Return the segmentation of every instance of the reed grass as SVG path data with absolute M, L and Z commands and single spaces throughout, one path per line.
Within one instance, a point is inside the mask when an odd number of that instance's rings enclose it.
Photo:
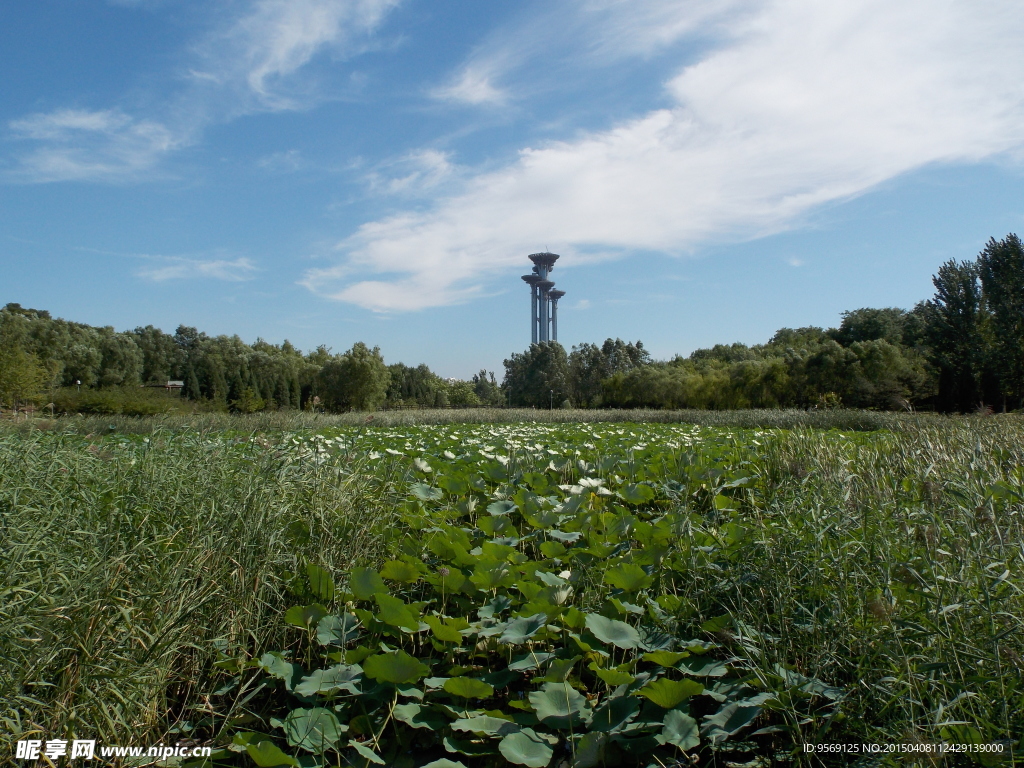
M 375 473 L 363 472 L 358 461 L 328 468 L 256 439 L 212 440 L 197 432 L 173 434 L 155 428 L 145 442 L 124 443 L 110 437 L 88 439 L 62 432 L 0 433 L 0 730 L 30 738 L 96 738 L 108 743 L 157 742 L 166 731 L 200 718 L 214 672 L 210 665 L 220 641 L 257 653 L 281 640 L 279 613 L 286 600 L 285 577 L 308 557 L 339 571 L 375 554 L 392 508 L 394 478 L 384 466 Z
M 214 432 L 227 431 L 242 433 L 325 429 L 334 427 L 442 425 L 446 424 L 575 423 L 623 422 L 630 423 L 678 423 L 717 427 L 795 429 L 802 428 L 862 431 L 907 429 L 915 425 L 932 424 L 940 425 L 972 418 L 995 420 L 1018 420 L 1018 415 L 965 417 L 928 413 L 912 413 L 854 410 L 753 409 L 729 411 L 685 410 L 638 410 L 490 408 L 451 408 L 324 414 L 292 410 L 270 411 L 244 415 L 214 412 L 187 415 L 173 414 L 139 417 L 120 415 L 82 415 L 8 422 L 6 428 L 24 431 L 43 429 L 80 434 L 147 434 L 155 430 Z
M 764 494 L 744 520 L 754 541 L 742 558 L 710 568 L 696 559 L 688 595 L 697 618 L 728 610 L 751 632 L 730 638 L 763 664 L 766 675 L 781 663 L 846 690 L 842 722 L 833 722 L 828 736 L 899 742 L 935 741 L 943 728 L 973 727 L 986 738 L 1024 746 L 1024 423 L 1017 416 L 981 417 L 801 411 L 698 412 L 448 410 L 386 413 L 333 416 L 287 413 L 179 418 L 83 417 L 2 425 L 0 436 L 0 729 L 22 738 L 94 738 L 113 743 L 156 743 L 165 738 L 217 738 L 238 708 L 236 699 L 212 696 L 225 679 L 212 665 L 218 645 L 256 654 L 288 644 L 281 612 L 291 604 L 287 581 L 308 559 L 340 575 L 354 564 L 379 562 L 407 479 L 404 464 L 383 462 L 370 468 L 365 457 L 351 452 L 324 457 L 289 436 L 329 428 L 508 421 L 663 421 L 761 429 L 752 465 Z M 857 436 L 825 429 L 887 430 Z M 9 758 L 10 743 L 0 743 L 0 763 Z

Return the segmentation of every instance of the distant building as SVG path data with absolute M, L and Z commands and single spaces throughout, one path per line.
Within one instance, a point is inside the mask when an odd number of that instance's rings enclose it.
M 549 280 L 548 276 L 559 256 L 553 253 L 543 252 L 529 255 L 535 266 L 530 274 L 522 276 L 522 280 L 531 286 L 531 344 L 547 341 L 557 341 L 557 304 L 559 299 L 565 295 L 565 291 L 553 290 L 555 283 Z

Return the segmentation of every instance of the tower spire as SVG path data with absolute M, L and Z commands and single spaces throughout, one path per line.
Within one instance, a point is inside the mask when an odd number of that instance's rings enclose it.
M 530 274 L 522 276 L 522 280 L 531 286 L 531 344 L 549 341 L 557 341 L 557 302 L 565 292 L 552 290 L 556 284 L 547 278 L 560 255 L 545 251 L 528 255 L 534 266 Z

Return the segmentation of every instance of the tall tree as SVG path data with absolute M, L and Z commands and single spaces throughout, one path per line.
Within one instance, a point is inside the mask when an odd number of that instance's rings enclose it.
M 506 370 L 503 386 L 509 393 L 511 404 L 546 408 L 558 405 L 570 397 L 568 360 L 565 350 L 558 342 L 548 341 L 533 345 L 523 353 L 516 353 L 503 362 Z
M 495 374 L 483 369 L 472 377 L 472 383 L 475 394 L 480 402 L 489 405 L 503 405 L 505 398 L 495 378 Z
M 843 312 L 840 327 L 830 331 L 829 335 L 845 347 L 857 342 L 884 340 L 892 344 L 902 344 L 904 326 L 908 312 L 899 308 L 862 308 L 857 310 Z
M 1018 236 L 1012 233 L 999 242 L 992 238 L 978 257 L 978 267 L 985 305 L 991 319 L 992 331 L 992 360 L 994 370 L 998 378 L 1004 406 L 1018 408 L 1024 405 L 1024 246 Z
M 6 404 L 16 411 L 22 405 L 35 399 L 42 391 L 47 379 L 47 370 L 36 356 L 12 345 L 5 345 L 0 348 L 0 405 Z
M 924 304 L 924 334 L 931 362 L 939 370 L 937 407 L 941 410 L 967 412 L 977 407 L 981 399 L 981 378 L 985 352 L 984 338 L 981 331 L 983 313 L 982 292 L 977 264 L 950 260 L 941 266 L 932 281 L 936 291 L 935 296 Z
M 317 392 L 328 409 L 339 411 L 355 410 L 360 411 L 374 411 L 385 402 L 390 374 L 378 347 L 370 348 L 358 341 L 350 350 L 325 364 L 319 374 Z

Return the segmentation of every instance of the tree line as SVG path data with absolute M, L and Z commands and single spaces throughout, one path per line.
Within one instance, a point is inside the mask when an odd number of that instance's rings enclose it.
M 587 343 L 567 352 L 555 343 L 537 345 L 506 360 L 506 385 L 511 403 L 549 408 L 552 403 L 569 403 L 583 407 L 716 409 L 844 406 L 879 409 L 927 408 L 945 412 L 1021 409 L 1024 405 L 1024 246 L 1014 233 L 1001 240 L 991 239 L 974 261 L 947 261 L 933 277 L 934 296 L 907 311 L 899 308 L 864 308 L 843 313 L 839 328 L 782 328 L 765 344 L 749 346 L 743 344 L 719 345 L 665 361 L 652 361 L 642 344 L 608 340 L 601 348 Z
M 121 332 L 51 317 L 51 313 L 10 303 L 0 310 L 0 408 L 51 400 L 61 411 L 156 412 L 167 408 L 167 401 L 145 396 L 144 388 L 162 387 L 172 380 L 182 382 L 180 398 L 204 409 L 248 412 L 286 408 L 332 411 L 373 410 L 383 407 L 430 407 L 498 405 L 504 398 L 493 373 L 482 371 L 469 382 L 443 379 L 424 366 L 386 365 L 379 350 L 358 342 L 345 352 L 333 354 L 325 345 L 305 354 L 286 341 L 279 345 L 260 340 L 248 345 L 237 336 L 211 336 L 183 324 L 171 335 L 151 325 Z
M 342 354 L 323 346 L 305 354 L 290 344 L 246 343 L 236 336 L 209 336 L 192 327 L 179 326 L 173 335 L 149 325 L 123 332 L 52 318 L 48 312 L 9 304 L 0 311 L 0 407 L 51 399 L 62 410 L 128 410 L 128 400 L 145 412 L 138 394 L 142 387 L 182 380 L 181 398 L 197 407 L 245 412 L 284 408 L 342 411 L 400 407 L 488 406 L 733 409 L 789 407 L 928 408 L 942 411 L 1015 410 L 1024 407 L 1024 246 L 1014 233 L 1001 240 L 991 239 L 974 261 L 946 261 L 933 277 L 935 295 L 911 309 L 864 308 L 843 313 L 838 328 L 782 328 L 764 345 L 722 344 L 664 361 L 654 361 L 642 343 L 610 339 L 601 344 L 580 344 L 567 351 L 556 342 L 539 343 L 505 360 L 503 382 L 484 369 L 467 381 L 443 379 L 424 365 L 386 364 L 379 350 L 359 342 Z

